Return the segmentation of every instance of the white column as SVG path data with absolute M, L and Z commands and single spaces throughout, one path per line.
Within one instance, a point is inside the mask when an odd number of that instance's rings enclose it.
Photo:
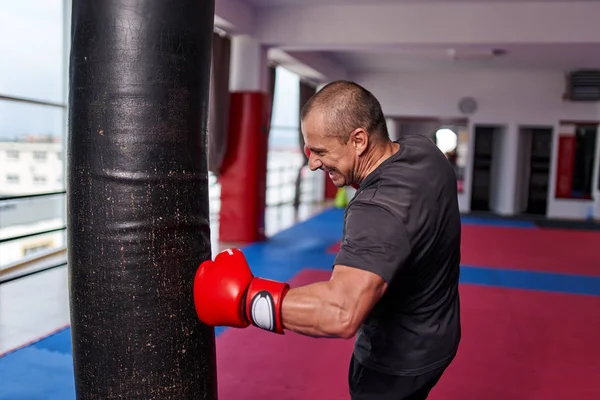
M 390 139 L 394 141 L 398 139 L 399 135 L 399 133 L 398 124 L 396 120 L 392 118 L 386 118 L 386 123 L 388 132 Z
M 515 214 L 516 206 L 517 163 L 517 157 L 519 145 L 519 134 L 517 124 L 511 123 L 506 127 L 501 154 L 499 184 L 497 187 L 500 203 L 497 211 L 502 214 L 509 215 Z
M 259 43 L 257 40 L 247 35 L 237 35 L 232 38 L 231 47 L 230 82 L 230 89 L 232 92 L 239 91 L 268 91 L 268 67 L 267 48 Z

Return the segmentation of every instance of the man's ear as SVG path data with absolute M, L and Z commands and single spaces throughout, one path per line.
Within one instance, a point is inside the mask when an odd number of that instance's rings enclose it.
M 358 155 L 360 156 L 367 150 L 369 142 L 369 138 L 368 134 L 363 128 L 358 128 L 352 132 L 351 137 L 352 142 L 353 140 L 353 145 Z

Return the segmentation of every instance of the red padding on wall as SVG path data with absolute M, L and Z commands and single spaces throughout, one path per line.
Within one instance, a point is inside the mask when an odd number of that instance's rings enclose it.
M 568 198 L 572 197 L 572 188 L 575 153 L 575 136 L 571 135 L 567 136 L 559 136 L 558 155 L 555 197 L 558 198 Z
M 235 92 L 231 94 L 227 151 L 224 160 L 221 174 L 219 178 L 221 186 L 221 198 L 219 240 L 223 242 L 249 243 L 264 240 L 264 212 L 265 208 L 267 157 L 268 145 L 268 130 L 270 118 L 270 98 L 266 93 L 258 92 Z

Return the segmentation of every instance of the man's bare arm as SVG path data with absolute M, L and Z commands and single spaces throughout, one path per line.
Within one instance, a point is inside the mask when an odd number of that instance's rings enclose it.
M 284 298 L 282 305 L 282 314 L 283 324 L 286 329 L 308 336 L 350 338 L 355 335 L 357 329 L 387 288 L 385 281 L 376 274 L 355 268 L 343 266 L 335 266 L 330 280 L 291 289 Z

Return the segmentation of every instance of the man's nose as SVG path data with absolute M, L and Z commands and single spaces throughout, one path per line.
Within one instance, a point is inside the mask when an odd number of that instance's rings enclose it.
M 317 170 L 321 165 L 321 163 L 313 157 L 311 159 L 311 153 L 305 144 L 304 149 L 305 154 L 308 159 L 308 165 L 310 170 L 313 171 Z
M 315 171 L 319 169 L 322 165 L 322 163 L 315 157 L 309 157 L 309 160 L 308 165 L 311 171 Z

